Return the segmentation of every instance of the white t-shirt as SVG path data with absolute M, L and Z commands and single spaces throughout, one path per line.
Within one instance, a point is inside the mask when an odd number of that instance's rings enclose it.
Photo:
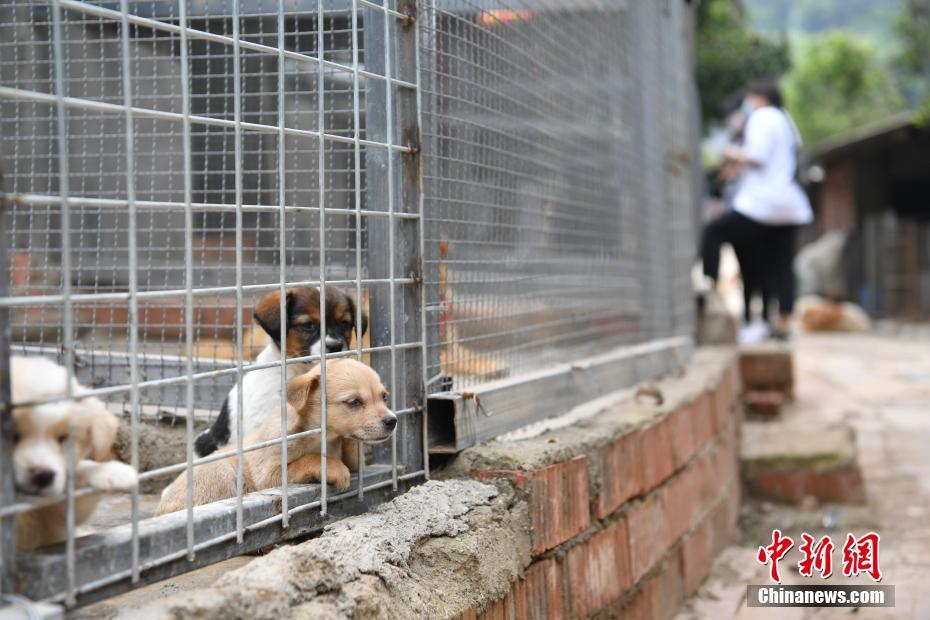
M 805 224 L 813 221 L 813 214 L 808 198 L 795 179 L 796 165 L 796 149 L 801 141 L 794 124 L 783 110 L 768 105 L 752 112 L 746 123 L 742 150 L 751 161 L 758 163 L 761 167 L 747 166 L 741 178 L 739 188 L 733 200 L 734 209 L 753 220 L 766 224 Z

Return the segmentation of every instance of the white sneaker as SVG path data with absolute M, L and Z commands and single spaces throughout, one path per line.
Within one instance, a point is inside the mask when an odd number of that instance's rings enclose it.
M 758 319 L 749 324 L 742 326 L 739 331 L 739 342 L 742 344 L 751 344 L 764 341 L 770 334 L 770 328 L 767 323 Z

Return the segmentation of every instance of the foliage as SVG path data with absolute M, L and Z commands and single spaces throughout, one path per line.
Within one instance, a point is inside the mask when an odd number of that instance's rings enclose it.
M 908 103 L 918 109 L 918 117 L 925 118 L 930 112 L 930 0 L 906 0 L 904 10 L 898 17 L 896 29 L 900 43 L 899 53 L 896 59 L 895 67 Z
M 697 78 L 705 127 L 722 121 L 725 103 L 752 79 L 764 76 L 778 76 L 783 74 L 790 64 L 787 42 L 755 33 L 749 29 L 741 3 L 737 0 L 704 0 L 699 5 L 698 11 L 697 52 Z
M 804 139 L 810 144 L 851 129 L 887 117 L 900 109 L 903 103 L 900 93 L 890 72 L 877 58 L 871 45 L 851 33 L 843 31 L 832 31 L 810 40 L 799 52 L 797 62 L 785 80 L 786 103 L 796 121 Z
M 877 53 L 884 59 L 890 59 L 896 46 L 895 21 L 905 0 L 744 0 L 751 25 L 759 31 L 786 34 L 792 46 L 799 44 L 810 36 L 837 29 L 850 30 L 875 44 Z

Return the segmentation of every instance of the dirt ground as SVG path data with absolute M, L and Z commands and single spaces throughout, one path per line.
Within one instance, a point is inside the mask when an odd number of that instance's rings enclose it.
M 868 495 L 867 507 L 852 507 L 809 504 L 800 509 L 746 499 L 742 513 L 742 538 L 718 559 L 707 582 L 679 615 L 679 620 L 706 619 L 827 619 L 852 617 L 871 620 L 889 618 L 930 619 L 930 452 L 930 338 L 925 330 L 874 335 L 834 334 L 798 335 L 794 341 L 797 400 L 783 415 L 818 421 L 846 420 L 856 431 L 858 452 Z M 883 575 L 882 585 L 895 585 L 895 608 L 748 608 L 745 601 L 746 584 L 768 584 L 768 569 L 754 560 L 759 545 L 771 543 L 771 532 L 776 526 L 795 540 L 795 546 L 780 564 L 783 583 L 806 585 L 872 583 L 869 578 L 855 579 L 842 576 L 842 544 L 848 531 L 860 535 L 871 529 L 881 534 L 880 563 Z M 825 582 L 818 577 L 804 578 L 797 573 L 799 535 L 805 531 L 817 538 L 829 532 L 837 546 L 834 555 L 834 576 Z

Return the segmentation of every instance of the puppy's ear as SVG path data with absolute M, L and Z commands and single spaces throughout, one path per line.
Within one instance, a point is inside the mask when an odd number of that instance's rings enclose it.
M 363 309 L 359 311 L 355 298 L 350 295 L 346 295 L 347 303 L 354 320 L 361 320 L 361 332 L 363 336 L 367 332 L 368 324 L 368 318 L 367 314 Z M 352 332 L 355 333 L 356 329 L 354 325 L 353 326 Z
M 86 445 L 81 447 L 81 451 L 95 461 L 105 461 L 113 458 L 113 448 L 120 422 L 118 417 L 108 410 L 101 400 L 93 397 L 88 397 L 73 403 L 75 413 L 73 419 L 76 431 L 76 439 L 81 436 L 86 437 Z
M 280 291 L 274 291 L 261 299 L 256 306 L 254 313 L 254 319 L 269 336 L 277 343 L 281 343 L 282 331 L 282 327 L 280 324 Z M 285 302 L 286 310 L 286 317 L 290 316 L 294 295 L 291 290 L 287 290 Z M 286 334 L 287 325 L 285 325 L 283 330 Z
M 320 385 L 321 373 L 320 367 L 316 366 L 311 370 L 292 379 L 287 385 L 287 400 L 289 404 L 299 411 L 303 411 L 319 390 Z

